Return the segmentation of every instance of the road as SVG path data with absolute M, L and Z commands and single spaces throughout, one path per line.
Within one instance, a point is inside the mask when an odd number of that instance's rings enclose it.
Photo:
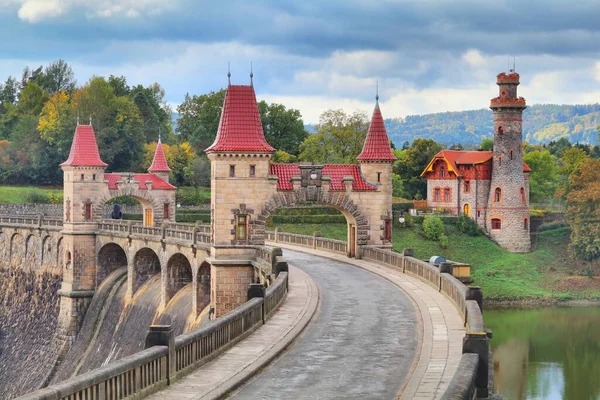
M 412 302 L 400 289 L 381 277 L 345 263 L 304 253 L 285 250 L 284 255 L 289 263 L 300 268 L 311 276 L 320 287 L 321 303 L 316 315 L 303 333 L 287 351 L 255 377 L 235 392 L 231 397 L 237 399 L 393 399 L 402 386 L 410 370 L 416 352 L 418 328 L 416 311 Z

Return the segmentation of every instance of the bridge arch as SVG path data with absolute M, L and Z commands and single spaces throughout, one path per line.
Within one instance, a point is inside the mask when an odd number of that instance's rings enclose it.
M 50 266 L 52 261 L 52 253 L 53 249 L 52 244 L 52 239 L 50 235 L 45 234 L 41 240 L 40 263 L 40 265 L 45 266 Z
M 181 253 L 175 253 L 168 259 L 166 270 L 166 293 L 165 304 L 180 290 L 185 286 L 193 282 L 193 275 L 191 263 L 185 255 Z
M 25 252 L 25 244 L 22 235 L 17 232 L 12 234 L 10 241 L 10 257 L 11 263 L 16 261 L 18 262 L 22 262 L 24 258 Z
M 359 246 L 367 245 L 370 237 L 370 229 L 367 215 L 345 192 L 329 191 L 325 191 L 321 188 L 300 188 L 292 191 L 280 192 L 275 193 L 266 203 L 259 215 L 258 221 L 254 221 L 254 225 L 264 225 L 269 216 L 278 209 L 283 208 L 288 208 L 298 204 L 321 204 L 336 208 L 339 211 L 346 217 L 347 225 L 347 256 L 354 257 Z M 258 229 L 250 236 L 259 243 L 264 243 L 265 236 L 264 229 Z
M 121 267 L 127 267 L 128 263 L 127 255 L 124 249 L 119 245 L 115 243 L 108 243 L 101 247 L 97 254 L 96 273 L 96 288 L 99 287 L 103 280 L 112 272 Z
M 155 251 L 148 247 L 144 247 L 135 253 L 133 261 L 133 272 L 129 278 L 133 280 L 132 285 L 133 290 L 131 294 L 134 295 L 141 286 L 153 276 L 161 273 L 161 263 L 159 257 Z
M 210 304 L 211 300 L 211 266 L 208 262 L 204 261 L 198 268 L 196 276 L 196 280 L 195 303 L 196 314 L 200 314 L 206 306 Z
M 29 234 L 25 242 L 25 262 L 27 266 L 34 267 L 38 267 L 39 254 L 41 247 L 40 238 L 33 234 Z
M 162 222 L 165 218 L 165 209 L 173 210 L 175 206 L 171 201 L 157 198 L 151 190 L 147 190 L 134 189 L 131 185 L 127 185 L 121 189 L 109 190 L 105 196 L 94 205 L 94 213 L 96 220 L 100 221 L 105 218 L 105 204 L 111 200 L 121 197 L 129 197 L 134 199 L 142 206 L 143 225 L 147 226 L 153 226 L 157 223 Z

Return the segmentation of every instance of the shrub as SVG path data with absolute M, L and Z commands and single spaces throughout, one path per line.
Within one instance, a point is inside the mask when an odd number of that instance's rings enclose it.
M 126 205 L 135 206 L 140 204 L 136 199 L 130 196 L 120 196 L 111 199 L 106 203 L 109 204 L 115 204 Z
M 36 191 L 29 193 L 27 196 L 27 201 L 28 203 L 39 204 L 46 204 L 50 203 L 50 199 L 48 195 L 48 194 L 41 192 L 37 192 Z
M 50 192 L 48 196 L 50 204 L 62 204 L 64 200 L 63 193 L 64 192 Z
M 341 223 L 346 223 L 346 217 L 341 214 L 336 215 L 272 215 L 270 218 L 273 224 L 314 224 Z
M 176 203 L 183 205 L 190 205 L 209 204 L 211 198 L 210 189 L 203 188 L 185 187 L 179 187 L 176 192 Z
M 189 223 L 194 223 L 198 221 L 203 222 L 201 223 L 206 223 L 210 222 L 211 218 L 210 219 L 210 214 L 178 214 L 180 213 L 176 214 L 176 222 Z
M 458 217 L 457 222 L 457 226 L 459 231 L 466 234 L 470 236 L 477 236 L 481 234 L 481 230 L 475 221 L 469 217 L 463 215 L 463 216 Z
M 444 225 L 441 218 L 433 216 L 429 216 L 424 218 L 423 225 L 423 230 L 425 237 L 431 240 L 439 240 L 442 234 L 444 234 Z
M 143 220 L 143 216 L 142 214 L 128 213 L 122 213 L 122 219 L 125 220 L 132 220 L 141 221 Z
M 449 240 L 446 234 L 442 233 L 439 239 L 441 248 L 446 249 L 448 248 L 449 244 Z
M 557 221 L 553 221 L 546 223 L 544 223 L 539 226 L 538 231 L 539 232 L 558 229 L 567 227 L 569 226 L 566 220 L 555 220 Z
M 404 211 L 406 215 L 407 212 L 408 214 L 409 209 L 410 209 L 414 208 L 413 203 L 414 202 L 405 202 L 401 203 L 393 203 L 392 206 L 392 211 L 397 212 Z

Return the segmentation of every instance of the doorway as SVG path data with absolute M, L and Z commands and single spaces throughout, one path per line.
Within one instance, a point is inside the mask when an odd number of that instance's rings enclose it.
M 352 258 L 356 256 L 356 226 L 353 224 L 349 224 L 349 228 L 348 249 L 348 256 Z
M 464 214 L 466 216 L 470 217 L 470 206 L 469 204 L 465 204 L 463 208 Z
M 151 209 L 146 209 L 144 212 L 144 226 L 151 227 L 153 226 L 153 210 Z

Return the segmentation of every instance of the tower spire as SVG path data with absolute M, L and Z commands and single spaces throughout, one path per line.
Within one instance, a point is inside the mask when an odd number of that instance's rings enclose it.
M 378 81 L 376 81 L 376 102 L 378 102 L 379 98 L 378 85 Z
M 77 113 L 77 125 L 80 125 L 80 112 L 78 108 Z
M 231 76 L 230 67 L 230 62 L 228 62 L 228 71 L 227 75 L 228 79 L 228 87 L 231 86 L 231 82 L 230 80 Z
M 92 117 L 90 112 L 89 117 L 89 125 L 92 126 Z
M 250 62 L 250 85 L 253 86 L 253 75 L 254 77 L 253 73 L 252 62 Z

